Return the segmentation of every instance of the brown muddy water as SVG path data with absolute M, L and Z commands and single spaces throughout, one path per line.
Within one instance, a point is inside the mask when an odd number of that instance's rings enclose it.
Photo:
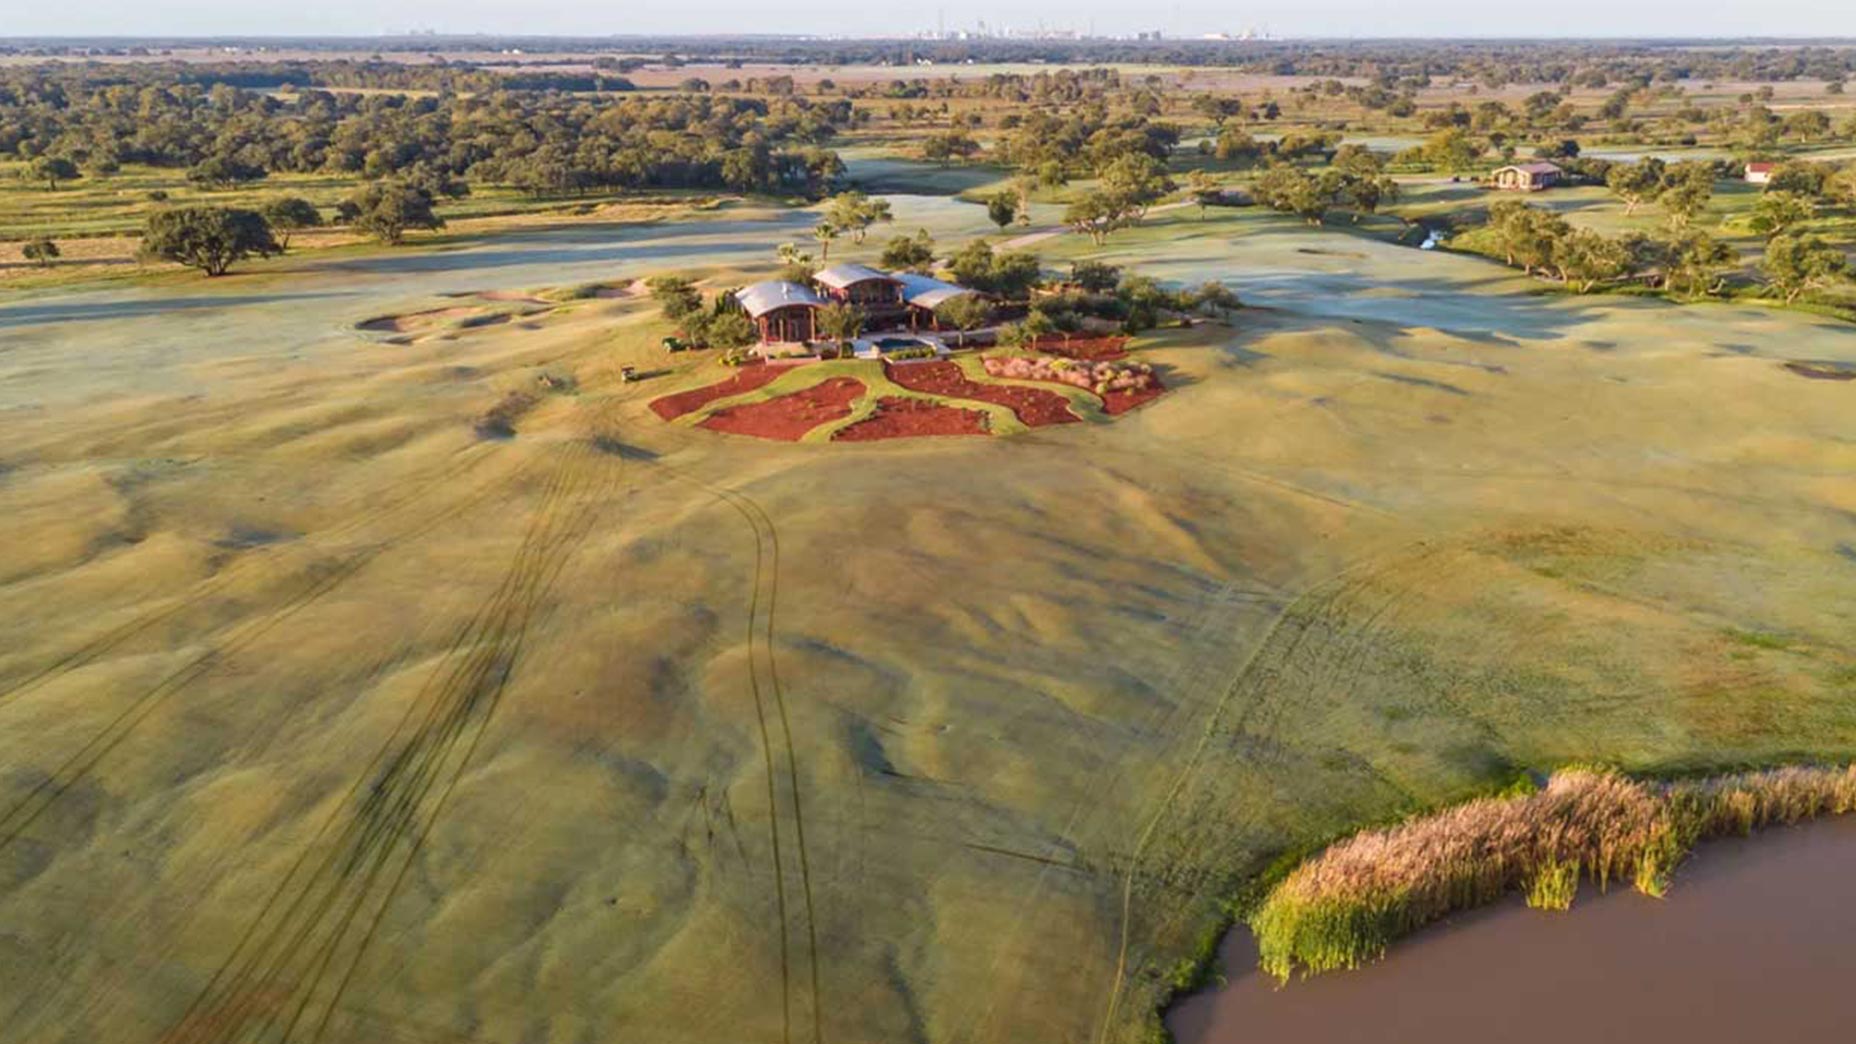
M 1247 931 L 1233 931 L 1221 950 L 1229 984 L 1176 1005 L 1167 1022 L 1180 1044 L 1335 1044 L 1346 1042 L 1449 1044 L 1625 1044 L 1770 1044 L 1848 1040 L 1856 1033 L 1856 816 L 1704 845 L 1681 868 L 1667 899 L 1653 900 L 1621 888 L 1601 895 L 1589 886 L 1569 913 L 1542 913 L 1513 902 L 1466 914 L 1395 945 L 1387 959 L 1364 969 L 1295 981 L 1280 989 L 1257 969 L 1254 945 Z

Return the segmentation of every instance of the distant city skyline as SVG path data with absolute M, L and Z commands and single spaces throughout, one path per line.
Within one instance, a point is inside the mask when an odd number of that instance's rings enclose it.
M 1039 28 L 1121 36 L 1157 31 L 1175 39 L 1263 30 L 1276 37 L 1816 37 L 1856 35 L 1856 5 L 1846 0 L 1790 0 L 1712 9 L 1660 0 L 1624 6 L 1605 0 L 1557 0 L 1555 4 L 1518 8 L 1453 0 L 1409 0 L 1398 4 L 1361 0 L 1270 0 L 1260 5 L 1196 0 L 1137 6 L 1086 1 L 1060 4 L 1042 0 L 1002 0 L 862 8 L 776 5 L 746 0 L 709 0 L 700 10 L 624 0 L 547 0 L 515 5 L 502 0 L 334 0 L 285 9 L 226 0 L 176 0 L 154 5 L 141 0 L 76 0 L 62 5 L 16 5 L 0 23 L 0 36 L 364 36 L 426 31 L 450 34 L 605 36 L 647 34 L 780 34 L 911 37 L 944 26 L 947 30 Z

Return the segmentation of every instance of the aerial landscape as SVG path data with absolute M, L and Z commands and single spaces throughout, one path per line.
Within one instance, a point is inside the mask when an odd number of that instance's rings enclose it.
M 533 22 L 423 3 L 269 16 L 192 0 L 176 9 L 45 9 L 0 24 L 0 976 L 0 1043 L 279 1042 L 1105 1044 L 1835 1040 L 1856 1017 L 1856 687 L 1856 47 L 1856 20 L 1835 5 L 1716 16 L 1652 4 L 1611 24 L 1586 0 L 1558 16 L 1423 0 L 1396 24 L 1328 0 L 1278 13 L 1000 5 L 884 12 L 614 11 L 560 4 Z

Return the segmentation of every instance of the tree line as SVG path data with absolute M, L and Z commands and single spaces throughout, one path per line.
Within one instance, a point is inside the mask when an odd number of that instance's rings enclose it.
M 1587 228 L 1575 227 L 1559 214 L 1508 198 L 1492 205 L 1485 228 L 1490 237 L 1488 249 L 1527 273 L 1554 279 L 1581 293 L 1634 281 L 1693 298 L 1723 293 L 1730 275 L 1744 264 L 1741 255 L 1731 245 L 1683 221 L 1673 222 L 1667 236 L 1634 231 L 1611 237 Z M 1850 282 L 1851 268 L 1843 249 L 1799 227 L 1802 216 L 1792 213 L 1765 225 L 1767 243 L 1754 268 L 1767 294 L 1792 304 L 1807 292 L 1824 290 Z
M 695 96 L 584 96 L 501 90 L 483 95 L 352 94 L 306 89 L 285 96 L 230 86 L 172 82 L 134 84 L 25 74 L 0 78 L 0 157 L 59 159 L 91 174 L 108 175 L 127 162 L 190 170 L 205 185 L 253 181 L 273 172 L 326 172 L 374 178 L 415 175 L 513 185 L 539 194 L 595 189 L 696 188 L 806 195 L 819 193 L 843 168 L 827 144 L 850 118 L 849 102 Z

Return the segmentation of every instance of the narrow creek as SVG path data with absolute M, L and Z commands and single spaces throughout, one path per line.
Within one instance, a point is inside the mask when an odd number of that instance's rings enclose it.
M 1280 989 L 1257 969 L 1255 947 L 1247 931 L 1233 931 L 1221 950 L 1228 984 L 1182 1001 L 1166 1020 L 1180 1044 L 1340 1044 L 1346 1042 L 1449 1044 L 1607 1044 L 1795 1042 L 1849 1039 L 1856 1017 L 1856 816 L 1703 845 L 1681 869 L 1667 899 L 1653 900 L 1621 887 L 1601 895 L 1588 886 L 1571 912 L 1552 914 L 1528 910 L 1517 900 L 1457 917 L 1395 946 L 1386 960 L 1358 971 L 1297 980 Z

